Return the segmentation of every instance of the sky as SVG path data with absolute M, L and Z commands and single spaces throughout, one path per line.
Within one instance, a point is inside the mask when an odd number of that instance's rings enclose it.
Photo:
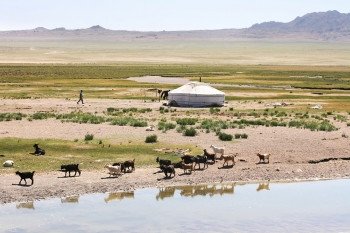
M 95 25 L 99 25 L 105 28 L 115 30 L 148 31 L 163 31 L 192 30 L 246 28 L 256 23 L 269 22 L 267 21 L 287 22 L 311 12 L 323 12 L 331 10 L 336 10 L 342 13 L 350 13 L 350 0 L 344 0 L 54 0 L 0 0 L 0 31 L 30 29 L 41 27 L 52 29 L 62 27 L 69 29 L 79 29 L 88 28 Z

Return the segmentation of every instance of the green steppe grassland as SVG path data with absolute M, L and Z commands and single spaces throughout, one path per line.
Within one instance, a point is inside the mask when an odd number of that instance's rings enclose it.
M 171 41 L 134 43 L 130 42 L 109 43 L 100 43 L 96 41 L 53 41 L 45 42 L 26 40 L 18 41 L 0 41 L 0 99 L 20 99 L 57 98 L 66 99 L 75 98 L 81 88 L 89 98 L 114 99 L 134 99 L 144 100 L 145 96 L 139 90 L 148 88 L 173 89 L 179 86 L 174 84 L 141 83 L 127 80 L 128 77 L 155 76 L 184 77 L 197 82 L 200 76 L 204 82 L 211 84 L 223 84 L 215 87 L 225 93 L 227 103 L 268 102 L 283 102 L 293 104 L 286 107 L 277 107 L 273 109 L 252 109 L 226 108 L 194 109 L 186 112 L 183 117 L 185 122 L 189 119 L 195 118 L 195 123 L 184 123 L 160 106 L 157 127 L 165 133 L 169 130 L 177 130 L 182 133 L 191 128 L 198 133 L 200 129 L 214 132 L 220 137 L 220 130 L 229 127 L 249 127 L 253 125 L 261 125 L 267 127 L 301 127 L 313 130 L 335 130 L 332 126 L 332 121 L 350 122 L 350 46 L 346 43 L 313 42 L 243 41 L 203 42 L 193 41 L 187 42 Z M 99 159 L 103 160 L 118 161 L 129 159 L 128 155 L 132 153 L 138 162 L 137 166 L 150 165 L 154 166 L 157 155 L 153 149 L 165 147 L 191 148 L 194 153 L 200 153 L 202 149 L 189 145 L 164 145 L 142 142 L 117 146 L 109 138 L 87 140 L 80 138 L 73 141 L 12 138 L 0 138 L 0 162 L 10 159 L 15 160 L 18 169 L 23 170 L 49 171 L 58 169 L 61 164 L 76 163 L 84 163 L 84 169 L 100 169 L 103 164 L 92 162 Z M 96 120 L 93 115 L 81 112 L 65 119 L 84 124 L 106 124 L 114 121 L 117 126 L 125 124 L 135 127 L 143 127 L 149 123 L 142 116 L 142 109 L 129 109 L 125 110 L 107 109 L 105 113 L 95 113 L 101 117 Z M 51 118 L 62 119 L 59 113 L 24 115 L 13 112 L 0 112 L 0 121 L 35 120 Z M 37 157 L 28 155 L 34 143 L 45 144 L 45 150 L 53 152 L 48 156 Z M 233 116 L 233 120 L 229 122 L 218 119 L 217 114 Z M 322 104 L 323 110 L 315 111 L 309 108 L 316 103 Z M 0 173 L 12 172 L 15 170 L 1 167 Z M 205 114 L 207 121 L 196 118 L 199 114 Z M 130 118 L 139 122 L 130 124 Z M 166 158 L 173 158 L 170 153 Z

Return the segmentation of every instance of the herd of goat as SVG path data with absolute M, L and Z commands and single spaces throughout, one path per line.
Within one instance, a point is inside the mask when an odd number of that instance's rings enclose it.
M 203 169 L 208 168 L 208 162 L 211 161 L 214 165 L 217 158 L 224 160 L 223 166 L 228 166 L 230 161 L 232 162 L 232 166 L 235 165 L 235 160 L 236 154 L 225 155 L 224 152 L 225 148 L 221 147 L 216 147 L 212 145 L 210 147 L 213 149 L 214 153 L 209 153 L 205 148 L 203 151 L 203 155 L 191 156 L 193 155 L 184 155 L 181 157 L 181 161 L 176 163 L 172 163 L 171 160 L 165 159 L 161 159 L 157 157 L 156 161 L 159 165 L 160 169 L 164 172 L 166 178 L 170 178 L 172 174 L 175 177 L 175 168 L 179 168 L 183 169 L 184 173 L 192 173 L 198 165 L 198 169 L 201 169 L 201 164 L 203 164 Z M 220 157 L 217 156 L 220 155 Z
M 203 155 L 191 156 L 193 155 L 184 155 L 181 157 L 181 161 L 176 163 L 172 163 L 171 160 L 165 159 L 156 158 L 156 162 L 159 163 L 159 167 L 164 174 L 165 174 L 165 178 L 171 178 L 172 175 L 175 176 L 175 168 L 183 169 L 183 173 L 192 173 L 198 165 L 198 169 L 201 169 L 201 164 L 203 164 L 203 169 L 207 168 L 210 160 L 214 165 L 217 159 L 223 159 L 223 167 L 228 166 L 230 161 L 232 168 L 235 164 L 235 158 L 238 154 L 232 154 L 226 155 L 224 154 L 225 148 L 223 147 L 216 147 L 212 145 L 209 147 L 212 148 L 214 153 L 209 153 L 205 148 L 203 151 Z M 259 163 L 269 163 L 270 154 L 266 154 L 256 153 L 259 158 Z
M 196 168 L 201 169 L 201 164 L 203 164 L 202 169 L 208 168 L 209 161 L 211 161 L 211 164 L 215 164 L 217 159 L 223 160 L 223 166 L 229 166 L 230 162 L 233 167 L 235 164 L 235 158 L 238 154 L 233 154 L 225 155 L 225 147 L 217 147 L 212 145 L 210 146 L 214 153 L 209 153 L 205 148 L 203 151 L 203 155 L 191 156 L 193 155 L 183 155 L 180 162 L 173 163 L 171 160 L 165 159 L 156 158 L 156 161 L 159 165 L 160 170 L 165 174 L 165 178 L 175 177 L 175 168 L 182 168 L 184 173 L 192 173 Z M 108 174 L 111 176 L 119 176 L 127 172 L 133 172 L 135 169 L 135 159 L 122 162 L 114 163 L 110 165 L 107 164 L 103 167 L 108 170 Z M 74 172 L 75 177 L 77 174 L 81 175 L 81 171 L 79 168 L 79 164 L 70 164 L 66 165 L 61 165 L 61 170 L 59 171 L 65 172 L 65 177 L 67 177 L 67 172 L 69 177 L 71 177 L 71 172 Z M 20 176 L 20 180 L 19 184 L 20 186 L 23 179 L 26 186 L 27 184 L 26 179 L 31 179 L 31 185 L 35 184 L 34 183 L 34 175 L 35 171 L 31 172 L 21 172 L 17 171 L 16 174 Z M 266 154 L 256 153 L 259 158 L 259 163 L 269 163 L 270 154 Z M 44 155 L 46 150 L 39 148 L 38 144 L 34 144 L 35 152 L 31 154 L 40 155 Z M 4 166 L 8 164 L 13 165 L 13 161 L 5 161 Z

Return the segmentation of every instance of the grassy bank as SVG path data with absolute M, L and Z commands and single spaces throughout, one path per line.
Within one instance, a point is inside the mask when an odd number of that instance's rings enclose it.
M 0 167 L 0 173 L 10 173 L 19 170 L 21 171 L 34 170 L 38 172 L 46 172 L 59 170 L 62 164 L 80 163 L 80 168 L 84 170 L 103 169 L 104 164 L 110 164 L 116 162 L 121 162 L 126 160 L 135 159 L 136 167 L 149 165 L 156 166 L 156 157 L 162 155 L 153 149 L 165 148 L 174 148 L 174 146 L 164 145 L 157 143 L 132 142 L 123 144 L 119 143 L 113 143 L 113 140 L 103 139 L 95 139 L 91 141 L 79 140 L 69 141 L 63 140 L 41 139 L 29 139 L 7 138 L 0 139 L 2 160 L 12 160 L 16 162 L 13 168 L 8 168 Z M 34 150 L 33 145 L 37 142 L 41 148 L 45 149 L 46 154 L 42 156 L 33 155 Z M 169 154 L 163 154 L 162 157 L 176 161 L 181 159 L 170 152 Z M 192 146 L 186 145 L 182 145 L 183 149 L 190 149 L 195 152 L 198 150 Z
M 337 102 L 339 106 L 349 107 L 350 67 L 268 66 L 206 65 L 82 65 L 12 65 L 0 65 L 0 98 L 14 98 L 18 99 L 27 98 L 77 98 L 78 90 L 84 90 L 85 98 L 128 99 L 153 99 L 155 95 L 146 95 L 144 91 L 150 88 L 173 89 L 180 85 L 166 84 L 140 83 L 128 80 L 125 78 L 152 75 L 183 77 L 197 81 L 202 77 L 202 81 L 212 84 L 217 84 L 216 88 L 226 92 L 226 100 L 231 101 L 247 100 L 252 101 L 266 100 L 277 101 L 308 101 Z

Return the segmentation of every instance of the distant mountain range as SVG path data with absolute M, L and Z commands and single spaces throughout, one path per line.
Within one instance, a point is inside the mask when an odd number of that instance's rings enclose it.
M 299 17 L 288 23 L 274 22 L 266 22 L 254 25 L 249 28 L 241 29 L 202 30 L 184 31 L 169 31 L 147 32 L 116 30 L 112 30 L 106 29 L 98 25 L 85 29 L 68 30 L 64 28 L 48 29 L 41 27 L 29 30 L 4 31 L 0 32 L 0 40 L 14 38 L 24 38 L 61 39 L 92 39 L 115 40 L 198 40 L 219 40 L 248 39 L 252 40 L 261 39 L 292 40 L 310 40 L 333 41 L 350 41 L 350 13 L 346 14 L 335 11 L 327 11 L 329 12 L 310 13 L 303 16 Z
M 336 11 L 327 11 L 329 12 L 311 13 L 307 14 L 302 17 L 298 17 L 289 23 L 269 22 L 254 25 L 248 29 L 248 31 L 261 37 L 273 37 L 274 34 L 278 37 L 291 37 L 295 36 L 298 37 L 302 37 L 311 39 L 330 40 L 339 40 L 344 39 L 349 40 L 350 36 L 350 14 L 343 14 Z

